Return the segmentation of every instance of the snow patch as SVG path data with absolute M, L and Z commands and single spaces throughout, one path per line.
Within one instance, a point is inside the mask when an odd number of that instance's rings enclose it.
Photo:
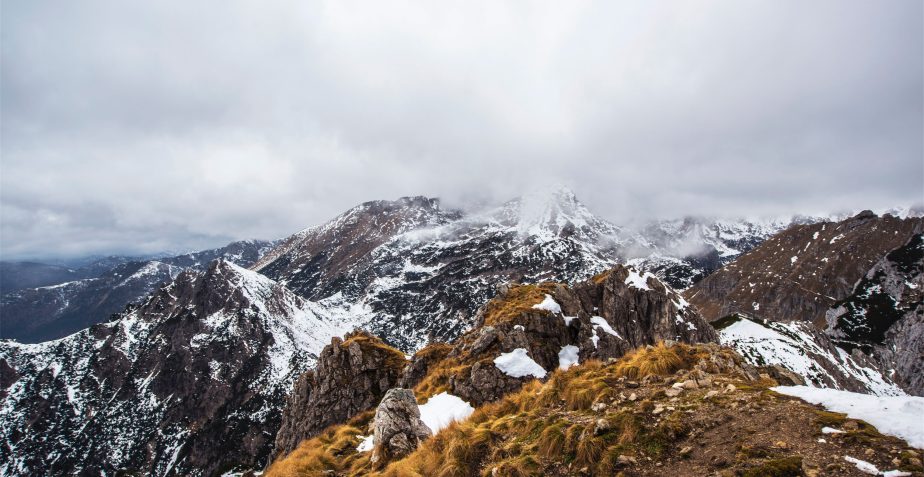
M 579 349 L 575 346 L 571 345 L 567 345 L 562 347 L 558 354 L 559 362 L 559 369 L 565 370 L 575 365 L 579 364 Z
M 546 294 L 545 297 L 541 303 L 533 305 L 532 308 L 535 309 L 545 310 L 550 312 L 554 314 L 561 314 L 561 307 L 550 295 Z
M 594 316 L 590 319 L 595 329 L 598 328 L 602 329 L 603 331 L 620 339 L 623 339 L 609 324 L 603 317 L 598 316 Z M 596 347 L 596 341 L 595 344 Z
M 431 430 L 435 434 L 456 420 L 463 420 L 473 413 L 474 409 L 469 403 L 454 395 L 443 392 L 433 396 L 424 404 L 419 406 L 421 415 L 421 419 Z
M 362 437 L 360 442 L 356 449 L 359 452 L 367 452 L 371 451 L 374 447 L 374 434 Z
M 650 288 L 647 284 L 647 279 L 650 277 L 656 277 L 649 272 L 645 272 L 642 276 L 634 270 L 630 268 L 628 270 L 629 274 L 625 280 L 625 284 L 638 289 L 645 290 L 650 290 Z
M 494 359 L 495 366 L 500 370 L 509 376 L 517 378 L 523 377 L 531 375 L 537 378 L 543 378 L 546 374 L 546 370 L 528 356 L 528 351 L 524 348 L 517 348 L 508 353 L 504 353 Z

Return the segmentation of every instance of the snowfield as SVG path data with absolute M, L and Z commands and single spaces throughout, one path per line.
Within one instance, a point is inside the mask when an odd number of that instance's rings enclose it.
M 924 448 L 924 397 L 906 396 L 876 396 L 831 389 L 815 388 L 807 386 L 779 386 L 771 389 L 782 394 L 798 397 L 810 403 L 822 405 L 828 410 L 847 414 L 850 418 L 864 420 L 877 428 L 880 432 L 906 440 L 910 445 L 919 448 Z

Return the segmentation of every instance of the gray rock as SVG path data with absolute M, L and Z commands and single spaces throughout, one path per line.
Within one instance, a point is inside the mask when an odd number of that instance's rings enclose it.
M 402 388 L 393 388 L 387 392 L 376 410 L 373 426 L 374 439 L 376 446 L 370 461 L 377 465 L 382 465 L 388 461 L 408 455 L 416 449 L 420 443 L 432 434 L 431 430 L 421 421 L 419 408 L 415 396 L 411 390 Z

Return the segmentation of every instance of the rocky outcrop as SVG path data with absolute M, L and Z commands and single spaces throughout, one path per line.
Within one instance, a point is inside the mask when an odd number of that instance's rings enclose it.
M 829 222 L 793 226 L 769 239 L 728 265 L 712 274 L 684 292 L 685 296 L 710 322 L 735 313 L 743 313 L 754 317 L 778 321 L 809 321 L 822 328 L 827 310 L 850 294 L 858 280 L 864 277 L 873 265 L 889 252 L 907 243 L 912 236 L 924 231 L 924 217 L 902 219 L 889 215 L 879 217 L 868 211 L 834 224 Z
M 498 296 L 485 305 L 476 315 L 476 328 L 458 340 L 442 362 L 429 368 L 437 370 L 417 388 L 424 394 L 445 390 L 475 405 L 495 400 L 517 389 L 537 375 L 517 376 L 505 371 L 495 362 L 502 356 L 524 350 L 527 357 L 548 373 L 563 365 L 563 355 L 575 354 L 577 360 L 617 358 L 638 347 L 669 340 L 691 343 L 717 341 L 717 334 L 682 297 L 650 274 L 640 275 L 631 267 L 617 266 L 593 278 L 570 287 L 562 284 L 546 283 L 535 285 L 505 285 L 499 288 Z
M 924 235 L 916 234 L 905 244 L 890 252 L 866 273 L 848 297 L 835 304 L 826 314 L 827 332 L 840 346 L 851 351 L 853 355 L 877 362 L 881 370 L 890 370 L 895 380 L 906 392 L 917 395 L 924 395 Z
M 303 440 L 314 436 L 331 424 L 343 422 L 361 412 L 374 408 L 389 389 L 396 386 L 406 365 L 406 360 L 401 352 L 384 344 L 381 340 L 361 331 L 356 331 L 341 338 L 333 338 L 320 354 L 316 368 L 299 377 L 283 411 L 283 417 L 275 443 L 274 456 L 290 452 Z
M 420 420 L 421 416 L 413 390 L 401 388 L 395 388 L 389 390 L 382 399 L 376 410 L 373 424 L 373 431 L 375 446 L 371 459 L 372 463 L 381 466 L 392 460 L 406 456 L 415 450 L 421 442 L 432 434 L 431 430 Z

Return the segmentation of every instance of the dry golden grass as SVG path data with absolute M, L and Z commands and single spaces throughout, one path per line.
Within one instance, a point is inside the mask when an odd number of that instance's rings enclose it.
M 618 455 L 643 452 L 654 456 L 664 451 L 686 432 L 685 425 L 667 415 L 656 425 L 644 422 L 642 416 L 629 411 L 602 414 L 589 410 L 595 401 L 607 401 L 618 394 L 620 376 L 640 377 L 650 374 L 667 374 L 694 364 L 705 353 L 695 347 L 680 345 L 668 347 L 661 344 L 650 349 L 641 349 L 611 365 L 589 361 L 565 371 L 555 371 L 547 382 L 534 381 L 499 401 L 481 406 L 465 421 L 454 423 L 426 441 L 414 453 L 374 470 L 369 461 L 368 453 L 360 454 L 354 450 L 364 423 L 354 422 L 330 429 L 316 438 L 305 442 L 295 451 L 270 467 L 266 477 L 287 476 L 321 476 L 326 469 L 347 476 L 365 475 L 394 477 L 518 476 L 539 475 L 552 469 L 571 468 L 587 468 L 593 475 L 613 475 L 617 468 Z M 609 424 L 605 432 L 595 433 L 595 423 L 601 417 Z M 454 369 L 452 361 L 437 370 L 444 374 Z M 432 390 L 438 386 L 421 383 L 421 389 Z
M 639 348 L 621 359 L 616 368 L 616 374 L 632 379 L 638 379 L 650 375 L 658 375 L 663 376 L 672 374 L 681 369 L 690 369 L 705 353 L 696 348 L 683 344 L 675 344 L 669 347 L 663 343 L 659 343 L 655 346 Z
M 485 309 L 485 325 L 494 326 L 512 321 L 522 313 L 540 311 L 533 308 L 533 306 L 542 302 L 546 294 L 550 294 L 557 284 L 548 282 L 535 285 L 518 285 L 511 288 L 504 296 L 495 298 L 488 302 Z
M 390 368 L 401 370 L 407 365 L 406 361 L 405 354 L 399 350 L 386 344 L 378 338 L 365 332 L 360 331 L 351 333 L 346 335 L 345 340 L 340 344 L 341 348 L 346 349 L 355 343 L 365 349 L 374 348 L 383 352 L 387 356 L 384 365 Z

